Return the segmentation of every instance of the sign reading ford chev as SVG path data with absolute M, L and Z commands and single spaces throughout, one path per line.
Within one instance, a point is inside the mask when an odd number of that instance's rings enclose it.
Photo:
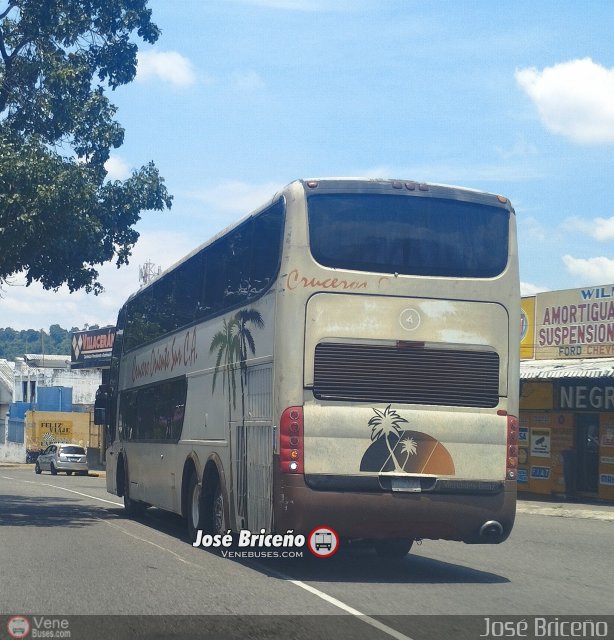
M 71 343 L 71 368 L 77 369 L 82 368 L 104 368 L 110 366 L 112 349 L 115 338 L 115 327 L 105 327 L 105 328 L 82 331 L 73 333 Z

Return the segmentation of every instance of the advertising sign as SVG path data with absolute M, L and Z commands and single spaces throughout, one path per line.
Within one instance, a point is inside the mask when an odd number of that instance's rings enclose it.
M 557 291 L 537 294 L 535 298 L 535 359 L 542 359 L 614 357 L 614 283 L 597 287 Z
M 531 448 L 530 455 L 534 457 L 544 457 L 549 458 L 551 450 L 551 429 L 531 429 Z
M 106 328 L 75 332 L 72 335 L 71 346 L 71 369 L 110 367 L 112 349 L 115 338 L 115 327 L 106 327 Z
M 531 478 L 539 480 L 548 480 L 550 477 L 550 467 L 544 467 L 532 466 L 531 469 Z
M 535 297 L 521 298 L 521 308 L 520 355 L 521 359 L 532 359 L 535 355 Z

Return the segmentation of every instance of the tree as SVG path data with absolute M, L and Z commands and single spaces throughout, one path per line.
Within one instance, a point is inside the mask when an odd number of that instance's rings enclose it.
M 153 161 L 142 167 L 124 181 L 108 180 L 104 165 L 113 150 L 122 145 L 125 131 L 114 118 L 116 110 L 104 93 L 130 82 L 135 77 L 137 45 L 130 39 L 134 33 L 147 43 L 155 43 L 160 33 L 144 0 L 0 0 L 0 285 L 15 273 L 24 271 L 27 285 L 39 280 L 46 289 L 56 289 L 66 282 L 70 290 L 102 291 L 96 266 L 114 260 L 118 267 L 127 263 L 139 235 L 134 227 L 143 211 L 170 208 L 172 200 Z
M 391 409 L 391 405 L 389 405 L 382 411 L 374 408 L 375 415 L 369 420 L 368 425 L 372 428 L 371 435 L 371 440 L 375 442 L 378 439 L 383 438 L 388 450 L 396 472 L 403 471 L 403 470 L 396 457 L 394 450 L 401 436 L 401 423 L 407 423 L 407 420 L 401 417 L 396 411 Z M 395 447 L 391 447 L 390 438 L 396 438 Z

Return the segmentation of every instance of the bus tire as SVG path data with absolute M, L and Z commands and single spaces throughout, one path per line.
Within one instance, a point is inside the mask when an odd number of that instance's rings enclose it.
M 213 535 L 220 534 L 225 534 L 228 528 L 225 515 L 225 501 L 221 483 L 217 474 L 211 474 L 206 481 L 203 480 L 204 495 L 201 504 L 203 505 L 204 525 L 203 529 L 209 534 Z
M 198 483 L 198 479 L 195 471 L 191 471 L 188 483 L 186 502 L 186 510 L 187 532 L 190 543 L 193 543 L 197 538 L 197 531 L 203 529 L 203 504 L 201 494 L 201 489 Z
M 374 547 L 376 552 L 379 557 L 389 559 L 399 559 L 405 557 L 410 550 L 413 544 L 413 540 L 401 539 L 393 539 L 391 540 L 378 540 L 374 541 Z
M 123 465 L 124 465 L 123 471 L 124 485 L 123 498 L 124 506 L 124 510 L 127 516 L 131 518 L 137 517 L 143 514 L 146 508 L 144 503 L 131 499 L 129 493 L 129 486 L 130 486 L 127 466 L 124 459 Z
M 224 534 L 226 530 L 225 507 L 224 495 L 218 478 L 213 495 L 211 516 L 212 518 L 212 527 L 215 534 Z

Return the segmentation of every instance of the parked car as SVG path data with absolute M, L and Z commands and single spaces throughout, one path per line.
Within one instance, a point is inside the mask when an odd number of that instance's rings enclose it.
M 66 443 L 55 443 L 48 446 L 38 457 L 35 464 L 35 471 L 38 475 L 44 470 L 48 470 L 52 475 L 56 475 L 60 471 L 70 475 L 74 472 L 80 475 L 88 475 L 88 467 L 85 449 L 77 445 Z

